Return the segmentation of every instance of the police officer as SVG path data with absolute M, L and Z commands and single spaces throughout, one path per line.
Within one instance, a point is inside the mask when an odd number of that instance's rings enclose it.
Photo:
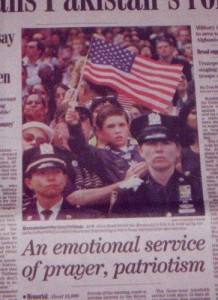
M 73 206 L 66 201 L 62 196 L 67 180 L 67 173 L 68 169 L 67 162 L 64 157 L 64 152 L 60 150 L 60 149 L 49 144 L 44 143 L 39 146 L 24 152 L 23 162 L 24 168 L 24 179 L 26 186 L 34 192 L 34 197 L 29 201 L 23 204 L 23 220 L 27 221 L 40 220 L 72 219 L 85 218 L 95 218 L 100 217 L 100 213 L 97 211 Z
M 124 188 L 118 194 L 117 199 L 113 205 L 112 214 L 120 216 L 127 216 L 131 217 L 144 216 L 175 216 L 202 215 L 204 212 L 203 197 L 202 198 L 201 182 L 190 175 L 186 176 L 177 170 L 176 166 L 180 158 L 181 146 L 185 137 L 187 145 L 187 136 L 185 136 L 185 127 L 181 125 L 177 117 L 162 115 L 155 113 L 149 113 L 149 114 L 141 116 L 133 120 L 130 129 L 132 136 L 137 139 L 140 146 L 140 152 L 142 157 L 146 160 L 148 171 L 137 190 Z

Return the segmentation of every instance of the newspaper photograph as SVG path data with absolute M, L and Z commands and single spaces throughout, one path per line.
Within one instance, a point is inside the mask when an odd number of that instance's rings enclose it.
M 2 58 L 0 110 L 1 154 L 1 177 L 0 210 L 1 241 L 0 300 L 39 299 L 77 299 L 88 300 L 124 299 L 203 300 L 218 298 L 217 277 L 217 149 L 217 99 L 218 85 L 217 65 L 218 25 L 211 23 L 217 17 L 218 1 L 123 1 L 62 1 L 48 0 L 44 1 L 0 1 L 0 11 L 2 22 L 0 40 Z

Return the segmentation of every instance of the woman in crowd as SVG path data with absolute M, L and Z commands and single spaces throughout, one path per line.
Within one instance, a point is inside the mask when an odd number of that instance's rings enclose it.
M 41 95 L 37 94 L 30 94 L 24 99 L 23 110 L 23 123 L 29 122 L 31 121 L 35 121 L 39 122 L 46 123 L 47 116 L 48 112 L 48 106 L 46 102 Z
M 182 155 L 181 159 L 182 167 L 183 172 L 188 172 L 194 176 L 201 177 L 200 163 L 199 142 L 197 123 L 197 114 L 196 105 L 195 101 L 192 100 L 187 103 L 186 104 L 181 111 L 179 116 L 182 123 L 188 125 L 191 134 L 193 134 L 194 139 L 190 146 L 186 147 L 182 149 Z

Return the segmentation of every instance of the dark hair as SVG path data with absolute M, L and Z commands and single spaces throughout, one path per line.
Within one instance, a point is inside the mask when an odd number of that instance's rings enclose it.
M 55 97 L 55 94 L 58 88 L 61 88 L 65 90 L 66 91 L 70 90 L 68 89 L 70 88 L 66 85 L 61 83 L 57 84 L 53 87 L 53 93 Z
M 126 50 L 131 51 L 127 49 L 130 47 L 135 47 L 140 53 L 140 47 L 139 46 L 135 44 L 130 42 L 131 43 L 128 43 L 122 47 L 124 48 L 122 49 Z
M 96 126 L 101 129 L 102 129 L 104 123 L 107 118 L 113 116 L 123 116 L 126 120 L 129 125 L 129 119 L 128 115 L 123 108 L 119 108 L 113 105 L 107 105 L 103 107 L 102 107 L 100 111 L 98 113 L 96 119 Z
M 48 96 L 49 96 L 49 92 L 48 88 L 45 84 L 41 83 L 37 83 L 39 84 L 33 84 L 35 85 L 31 86 L 30 90 L 30 94 L 39 94 L 41 97 L 42 93 L 41 91 L 36 89 L 35 91 L 35 86 L 37 85 L 41 85 L 45 91 Z
M 71 46 L 67 44 L 65 44 L 61 49 L 61 51 L 66 50 L 70 50 L 72 53 L 73 50 Z
M 35 42 L 37 46 L 37 48 L 40 52 L 40 56 L 44 53 L 45 49 L 45 44 L 43 42 L 39 41 L 36 39 L 32 39 L 28 42 Z
M 192 109 L 196 107 L 196 102 L 192 99 L 190 100 L 188 100 L 184 105 L 180 111 L 179 116 L 179 118 L 181 122 L 181 124 L 186 124 L 188 116 Z
M 143 106 L 139 104 L 135 103 L 134 104 L 133 102 L 132 107 L 135 108 L 141 113 L 145 112 L 145 110 Z
M 85 78 L 82 80 L 84 80 L 87 85 L 88 85 L 91 90 L 92 91 L 96 93 L 97 95 L 101 96 L 105 96 L 109 94 L 113 94 L 116 95 L 117 93 L 113 88 L 109 87 L 110 86 L 96 84 L 89 80 Z
M 179 114 L 179 118 L 181 126 L 181 139 L 182 143 L 181 143 L 183 147 L 187 147 L 192 144 L 194 143 L 194 138 L 196 131 L 196 130 L 192 128 L 187 124 L 187 120 L 188 116 L 192 109 L 196 107 L 196 102 L 192 100 L 190 100 L 186 102 L 184 106 L 181 110 Z
M 161 34 L 159 35 L 158 35 L 155 41 L 155 45 L 157 45 L 157 43 L 162 42 L 166 42 L 171 46 L 177 47 L 175 46 L 177 45 L 175 37 L 171 34 Z

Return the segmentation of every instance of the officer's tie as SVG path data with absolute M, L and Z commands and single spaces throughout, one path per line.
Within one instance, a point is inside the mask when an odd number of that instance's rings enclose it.
M 42 213 L 44 216 L 45 220 L 49 220 L 50 217 L 52 213 L 52 210 L 46 209 L 42 211 Z

